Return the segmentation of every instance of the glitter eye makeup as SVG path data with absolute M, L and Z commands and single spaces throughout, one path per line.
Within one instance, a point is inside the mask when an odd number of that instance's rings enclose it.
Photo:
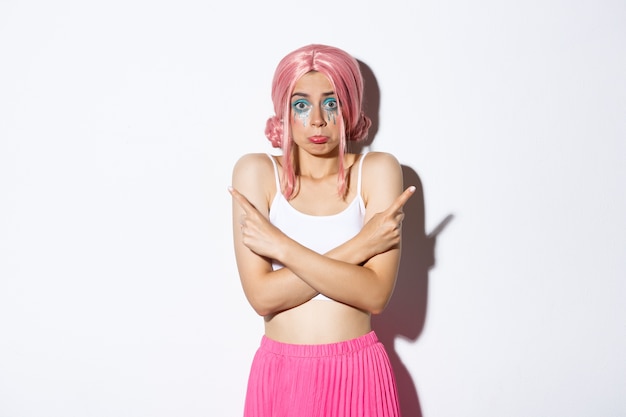
M 307 125 L 307 121 L 310 117 L 311 110 L 312 106 L 308 101 L 303 99 L 300 99 L 293 102 L 292 106 L 294 117 L 294 119 L 299 118 L 302 122 L 304 127 Z
M 298 99 L 291 104 L 294 120 L 298 119 L 302 120 L 303 126 L 306 126 L 311 114 L 313 106 L 307 99 Z M 324 112 L 327 121 L 336 124 L 336 121 L 338 113 L 338 103 L 335 97 L 328 97 L 322 103 L 322 111 Z
M 336 119 L 338 112 L 338 104 L 336 99 L 334 98 L 327 98 L 323 103 L 323 107 L 326 113 L 327 118 L 328 120 L 333 122 L 333 124 L 336 124 Z

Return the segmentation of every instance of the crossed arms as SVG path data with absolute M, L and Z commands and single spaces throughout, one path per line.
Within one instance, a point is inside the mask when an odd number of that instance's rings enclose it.
M 416 188 L 410 187 L 403 191 L 401 167 L 394 157 L 385 153 L 371 152 L 363 165 L 362 180 L 366 209 L 365 225 L 355 237 L 324 254 L 319 254 L 305 247 L 287 236 L 268 221 L 269 204 L 267 179 L 273 180 L 272 166 L 267 156 L 253 154 L 242 157 L 235 166 L 233 172 L 233 187 L 229 188 L 233 201 L 233 236 L 238 269 L 245 295 L 253 308 L 262 317 L 298 306 L 321 293 L 335 300 L 374 314 L 380 313 L 385 307 L 393 291 L 400 258 L 401 224 L 404 215 L 402 208 Z M 271 267 L 272 258 L 285 266 L 275 271 Z

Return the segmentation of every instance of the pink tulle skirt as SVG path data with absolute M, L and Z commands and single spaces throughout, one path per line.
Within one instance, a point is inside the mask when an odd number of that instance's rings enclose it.
M 316 345 L 300 345 L 280 343 L 264 336 L 252 364 L 248 385 L 244 413 L 244 417 L 398 417 L 400 413 L 395 380 L 386 351 L 373 331 L 365 335 L 351 340 L 336 343 Z

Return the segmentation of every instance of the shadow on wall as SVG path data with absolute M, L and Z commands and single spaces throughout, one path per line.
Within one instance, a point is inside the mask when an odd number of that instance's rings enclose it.
M 426 319 L 428 300 L 429 271 L 435 264 L 435 249 L 437 236 L 454 217 L 450 214 L 429 234 L 425 234 L 425 210 L 422 184 L 416 172 L 409 167 L 403 166 L 404 186 L 415 185 L 417 190 L 404 207 L 405 217 L 403 223 L 403 243 L 400 267 L 393 296 L 384 312 L 380 315 L 373 317 L 373 327 L 381 341 L 387 349 L 397 381 L 402 417 L 423 417 L 416 386 L 409 372 L 395 348 L 395 340 L 399 337 L 415 342 L 422 333 Z
M 422 183 L 416 172 L 409 167 L 402 165 L 404 186 L 415 185 L 417 190 L 404 207 L 405 217 L 403 223 L 403 243 L 400 267 L 393 296 L 384 312 L 372 318 L 373 327 L 379 339 L 386 347 L 397 381 L 401 412 L 402 417 L 423 417 L 415 383 L 395 348 L 395 340 L 399 337 L 415 342 L 422 332 L 426 318 L 428 295 L 428 275 L 435 263 L 435 246 L 437 236 L 454 217 L 449 215 L 428 235 L 425 231 L 425 207 Z M 364 112 L 373 120 L 367 141 L 359 146 L 365 147 L 370 145 L 379 128 L 379 117 L 380 91 L 375 77 L 371 69 L 364 62 L 358 61 L 365 83 Z M 352 147 L 351 152 L 359 152 L 363 150 Z

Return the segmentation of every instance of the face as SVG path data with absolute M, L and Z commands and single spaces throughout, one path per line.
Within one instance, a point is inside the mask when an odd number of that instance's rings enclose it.
M 318 72 L 309 72 L 300 78 L 295 85 L 291 98 L 290 123 L 293 140 L 300 150 L 316 155 L 324 155 L 338 151 L 338 147 L 340 139 L 339 104 L 330 82 L 326 76 Z

